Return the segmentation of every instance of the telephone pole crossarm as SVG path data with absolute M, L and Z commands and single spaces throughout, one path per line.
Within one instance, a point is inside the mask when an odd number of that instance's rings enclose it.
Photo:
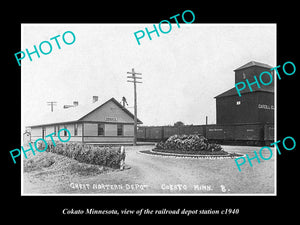
M 127 82 L 137 83 L 141 83 L 143 82 L 137 81 L 126 80 L 128 81 Z
M 51 106 L 51 112 L 53 112 L 53 106 L 55 106 L 57 102 L 52 101 L 50 102 L 46 102 L 48 103 L 46 104 Z

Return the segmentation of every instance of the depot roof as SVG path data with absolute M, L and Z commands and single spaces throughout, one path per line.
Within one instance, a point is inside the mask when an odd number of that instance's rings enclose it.
M 73 122 L 78 121 L 82 119 L 97 109 L 101 108 L 102 107 L 107 103 L 112 101 L 114 103 L 133 119 L 134 119 L 134 115 L 128 110 L 119 103 L 115 98 L 112 98 L 107 101 L 103 103 L 97 101 L 97 102 L 85 105 L 79 105 L 75 107 L 69 107 L 71 108 L 57 110 L 54 112 L 49 112 L 45 114 L 41 115 L 41 117 L 36 119 L 35 122 L 27 126 L 27 127 L 31 127 L 45 125 L 56 124 Z M 138 119 L 137 120 L 138 124 L 143 122 Z

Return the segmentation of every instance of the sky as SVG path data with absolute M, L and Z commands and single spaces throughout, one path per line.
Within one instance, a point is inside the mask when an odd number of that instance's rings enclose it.
M 46 103 L 50 101 L 57 101 L 54 111 L 78 100 L 79 105 L 91 103 L 94 95 L 99 96 L 99 101 L 104 102 L 113 97 L 120 102 L 124 95 L 129 105 L 128 109 L 133 113 L 133 83 L 127 82 L 127 73 L 134 68 L 136 72 L 142 73 L 142 84 L 137 84 L 138 106 L 138 118 L 143 121 L 143 125 L 172 125 L 177 121 L 181 121 L 187 124 L 205 124 L 205 117 L 208 116 L 208 124 L 216 124 L 216 107 L 214 97 L 234 87 L 234 70 L 250 61 L 256 61 L 276 66 L 276 24 L 186 24 L 182 22 L 179 29 L 176 24 L 172 24 L 172 30 L 166 34 L 159 32 L 159 38 L 155 33 L 151 33 L 152 41 L 145 35 L 139 46 L 133 33 L 140 30 L 153 29 L 153 24 L 21 24 L 21 51 L 34 51 L 34 44 L 37 48 L 42 41 L 49 41 L 52 45 L 52 52 L 47 55 L 40 54 L 40 58 L 35 54 L 31 55 L 32 61 L 26 56 L 21 62 L 21 69 L 22 131 L 40 115 L 50 112 L 51 108 Z M 67 31 L 71 31 L 75 34 L 76 40 L 72 45 L 66 45 L 62 39 L 62 35 Z M 49 39 L 58 35 L 61 49 L 57 48 L 55 41 Z M 66 34 L 66 40 L 71 41 L 72 37 Z M 47 46 L 43 44 L 43 49 L 47 52 Z

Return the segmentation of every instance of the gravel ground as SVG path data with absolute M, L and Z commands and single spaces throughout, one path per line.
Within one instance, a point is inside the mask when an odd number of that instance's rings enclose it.
M 23 194 L 127 194 L 200 194 L 204 195 L 225 194 L 274 194 L 274 176 L 274 156 L 269 160 L 258 163 L 257 160 L 252 160 L 253 167 L 250 167 L 248 162 L 241 166 L 241 172 L 239 172 L 235 163 L 234 159 L 202 159 L 167 157 L 150 155 L 140 153 L 141 150 L 150 150 L 154 146 L 126 146 L 126 165 L 125 170 L 109 170 L 96 166 L 90 166 L 81 164 L 74 160 L 61 156 L 45 152 L 33 157 L 54 157 L 56 163 L 47 165 L 49 167 L 38 168 L 34 170 L 23 173 Z M 223 146 L 225 151 L 246 154 L 250 157 L 254 156 L 253 151 L 259 151 L 260 147 L 238 146 Z M 265 158 L 268 158 L 269 154 L 266 150 L 263 154 Z M 88 172 L 85 173 L 80 172 L 82 168 Z

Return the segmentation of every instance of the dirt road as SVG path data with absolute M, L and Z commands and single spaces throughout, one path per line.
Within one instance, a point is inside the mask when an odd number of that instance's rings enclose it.
M 243 166 L 241 172 L 238 171 L 234 159 L 204 159 L 182 158 L 156 156 L 140 153 L 139 151 L 153 148 L 153 146 L 137 146 L 135 147 L 126 147 L 126 169 L 123 171 L 117 171 L 91 176 L 64 175 L 63 177 L 56 175 L 55 182 L 53 176 L 51 182 L 51 176 L 35 178 L 28 173 L 24 173 L 25 186 L 24 190 L 28 192 L 67 194 L 217 194 L 238 194 L 242 193 L 253 194 L 258 193 L 269 194 L 274 193 L 274 158 L 260 163 L 253 161 L 253 168 L 248 164 Z M 259 150 L 259 147 L 233 146 L 225 146 L 225 151 L 232 152 L 240 152 L 252 155 L 254 150 Z

